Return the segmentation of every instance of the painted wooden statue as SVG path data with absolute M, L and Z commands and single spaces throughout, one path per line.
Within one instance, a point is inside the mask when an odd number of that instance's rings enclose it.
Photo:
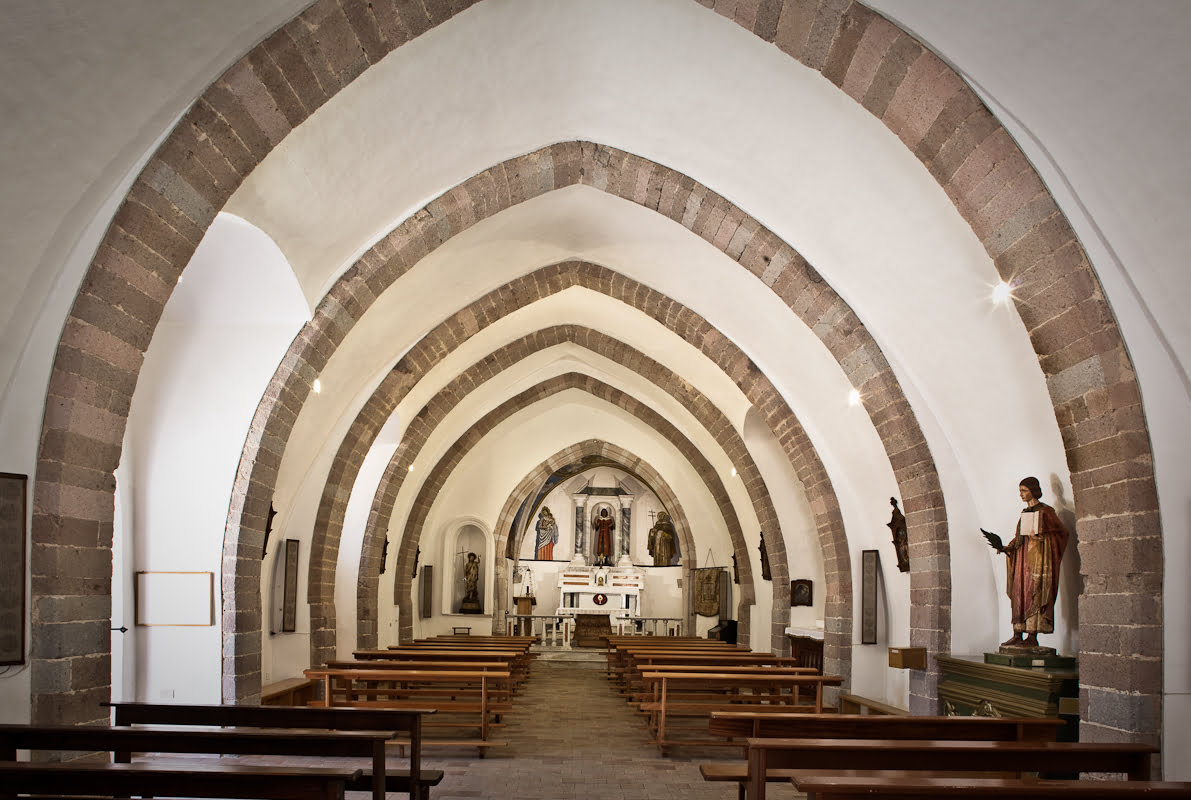
M 1037 477 L 1027 477 L 1020 482 L 1019 493 L 1026 506 L 1021 512 L 1014 538 L 1007 545 L 995 534 L 981 529 L 990 545 L 1008 558 L 1007 590 L 1011 603 L 1012 636 L 1001 645 L 1006 648 L 1038 648 L 1037 634 L 1053 633 L 1055 604 L 1058 592 L 1060 565 L 1069 535 L 1053 508 L 1041 502 L 1042 491 Z

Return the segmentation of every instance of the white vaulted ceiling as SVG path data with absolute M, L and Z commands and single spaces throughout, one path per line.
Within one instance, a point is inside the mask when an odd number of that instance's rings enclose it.
M 939 463 L 952 530 L 972 530 L 1012 506 L 1024 455 L 1063 472 L 1063 450 L 1045 380 L 1020 318 L 989 300 L 996 273 L 977 237 L 927 170 L 885 126 L 826 79 L 693 0 L 486 0 L 398 49 L 339 93 L 278 145 L 239 188 L 214 226 L 252 226 L 252 247 L 232 237 L 222 276 L 178 288 L 165 322 L 220 324 L 254 291 L 281 344 L 341 274 L 393 227 L 446 191 L 487 168 L 556 142 L 588 141 L 624 150 L 691 177 L 743 209 L 799 251 L 858 314 L 892 365 Z M 1188 271 L 1191 159 L 1183 140 L 1189 120 L 1191 12 L 1182 0 L 1123 3 L 1110 0 L 872 0 L 869 4 L 924 42 L 969 81 L 1029 157 L 1080 237 L 1110 300 L 1139 372 L 1167 530 L 1186 530 L 1191 520 L 1186 468 L 1191 284 Z M 62 323 L 97 243 L 136 172 L 191 102 L 236 59 L 307 5 L 303 2 L 132 0 L 121 5 L 10 0 L 0 30 L 0 200 L 5 238 L 0 283 L 0 432 L 10 444 L 8 471 L 33 472 L 46 382 Z M 572 186 L 520 204 L 477 224 L 416 265 L 351 332 L 322 373 L 323 393 L 300 414 L 277 480 L 295 518 L 312 519 L 327 465 L 359 406 L 398 358 L 447 315 L 513 278 L 562 260 L 590 260 L 664 293 L 704 316 L 756 362 L 796 411 L 832 478 L 853 547 L 884 540 L 893 475 L 871 422 L 845 402 L 849 383 L 835 360 L 762 282 L 672 220 L 588 186 Z M 741 432 L 750 406 L 735 386 L 703 356 L 636 309 L 576 287 L 509 316 L 454 351 L 397 409 L 403 420 L 453 376 L 507 341 L 551 324 L 574 323 L 615 335 L 682 376 L 712 398 Z M 684 412 L 641 377 L 566 346 L 484 386 L 448 427 L 457 436 L 487 404 L 574 365 L 647 400 L 684 426 Z M 999 598 L 983 544 L 974 536 L 952 547 L 956 617 L 970 619 Z M 581 406 L 584 423 L 599 414 L 598 404 L 558 395 L 548 407 Z M 278 293 L 236 280 L 264 266 Z M 955 639 L 975 646 L 991 633 L 956 628 Z M 641 432 L 609 412 L 609 429 Z M 558 422 L 548 435 L 562 443 L 568 423 Z M 792 499 L 786 518 L 806 516 Z

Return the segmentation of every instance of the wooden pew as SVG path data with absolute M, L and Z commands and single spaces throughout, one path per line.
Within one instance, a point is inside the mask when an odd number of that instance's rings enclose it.
M 652 682 L 643 678 L 646 673 L 654 675 L 683 673 L 688 674 L 732 674 L 751 675 L 762 674 L 771 676 L 780 675 L 817 675 L 816 671 L 811 668 L 771 665 L 749 662 L 742 664 L 711 665 L 701 664 L 660 664 L 640 665 L 634 675 L 626 676 L 626 685 L 620 692 L 631 702 L 640 703 L 652 699 Z M 824 712 L 833 711 L 825 707 Z
M 894 706 L 857 695 L 849 694 L 840 694 L 838 699 L 840 714 L 861 714 L 865 713 L 877 715 L 907 716 L 909 712 Z
M 303 678 L 288 678 L 261 687 L 261 705 L 303 706 L 312 699 L 315 686 L 315 681 Z
M 114 726 L 152 725 L 226 727 L 241 729 L 261 728 L 318 729 L 337 731 L 391 731 L 400 734 L 399 744 L 410 747 L 409 766 L 404 770 L 388 769 L 381 763 L 384 791 L 409 793 L 414 800 L 428 796 L 428 788 L 442 782 L 443 772 L 439 770 L 422 770 L 421 763 L 424 720 L 436 713 L 431 709 L 370 709 L 198 704 L 185 705 L 126 702 L 105 703 L 113 710 Z M 381 785 L 375 766 L 348 785 L 352 791 L 376 791 Z
M 433 708 L 441 716 L 450 714 L 451 720 L 426 724 L 479 730 L 479 737 L 445 739 L 423 737 L 422 745 L 477 747 L 483 757 L 486 748 L 503 746 L 507 743 L 490 739 L 490 728 L 499 722 L 499 715 L 511 711 L 511 674 L 507 671 L 495 671 L 452 669 L 321 669 L 307 669 L 304 675 L 324 682 L 324 702 L 327 706 L 400 709 L 415 708 Z
M 292 768 L 222 765 L 157 766 L 140 763 L 44 763 L 0 761 L 0 784 L 7 793 L 28 793 L 120 797 L 141 796 L 192 797 L 264 800 L 342 800 L 346 784 L 360 777 L 362 771 L 342 768 Z
M 806 794 L 808 800 L 858 800 L 874 798 L 936 798 L 972 797 L 1008 800 L 1120 800 L 1142 796 L 1149 798 L 1191 798 L 1191 783 L 1150 781 L 1092 781 L 974 778 L 927 778 L 919 776 L 894 775 L 877 778 L 856 776 L 827 777 L 815 776 L 794 779 L 795 787 Z
M 1150 762 L 1159 749 L 1150 745 L 1126 743 L 960 741 L 879 739 L 791 739 L 749 738 L 748 743 L 748 800 L 764 800 L 768 769 L 803 770 L 809 778 L 816 772 L 839 770 L 896 770 L 928 772 L 939 770 L 1011 773 L 1020 776 L 1022 772 L 1096 773 L 1123 773 L 1132 781 L 1150 780 Z
M 380 650 L 357 650 L 352 655 L 358 661 L 427 661 L 457 663 L 462 662 L 478 663 L 499 661 L 507 664 L 514 685 L 519 686 L 527 679 L 533 659 L 530 654 L 516 649 L 478 649 L 414 647 L 405 647 Z
M 607 651 L 607 675 L 613 679 L 629 665 L 633 653 L 647 651 L 660 655 L 737 655 L 746 656 L 752 652 L 747 649 L 716 640 L 643 637 L 608 637 L 609 647 Z
M 363 757 L 372 759 L 371 788 L 375 800 L 384 800 L 386 786 L 385 773 L 385 745 L 396 733 L 392 731 L 340 731 L 254 728 L 238 729 L 181 729 L 170 727 L 133 728 L 121 726 L 54 726 L 0 725 L 0 760 L 15 761 L 17 750 L 50 751 L 112 752 L 116 762 L 129 763 L 132 752 Z
M 874 738 L 922 740 L 1054 741 L 1064 721 L 1054 718 L 1028 717 L 922 716 L 893 716 L 858 714 L 761 714 L 728 711 L 712 713 L 709 724 L 710 733 L 730 738 Z
M 649 727 L 661 752 L 665 755 L 668 747 L 676 745 L 717 745 L 734 744 L 721 739 L 673 739 L 668 730 L 668 724 L 677 717 L 695 717 L 706 721 L 713 711 L 745 710 L 762 713 L 800 711 L 823 713 L 823 686 L 842 684 L 842 677 L 807 674 L 771 674 L 762 666 L 747 672 L 690 672 L 644 671 L 641 678 L 652 686 L 652 699 L 639 704 L 639 709 L 649 714 Z M 815 696 L 809 704 L 803 705 L 799 693 L 802 688 L 810 688 Z
M 851 738 L 976 741 L 1054 741 L 1064 723 L 1056 718 L 1008 718 L 953 716 L 899 716 L 840 714 L 730 712 L 712 712 L 708 732 L 726 739 L 769 738 Z M 739 798 L 744 799 L 748 778 L 748 762 L 708 762 L 700 767 L 704 780 L 737 783 Z M 770 770 L 770 780 L 784 780 L 790 777 L 788 771 Z

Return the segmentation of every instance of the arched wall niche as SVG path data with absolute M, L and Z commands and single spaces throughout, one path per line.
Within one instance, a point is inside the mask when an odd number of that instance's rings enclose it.
M 441 563 L 445 567 L 441 573 L 440 596 L 444 615 L 461 614 L 460 608 L 465 594 L 465 568 L 471 554 L 475 554 L 479 562 L 477 579 L 480 608 L 479 613 L 465 615 L 478 620 L 495 620 L 493 583 L 494 541 L 490 529 L 480 519 L 468 516 L 452 520 L 441 535 Z M 410 620 L 415 618 L 411 611 Z
M 597 440 L 584 440 L 557 452 L 524 477 L 513 490 L 498 517 L 495 529 L 499 538 L 502 532 L 510 530 L 519 508 L 531 497 L 550 475 L 565 469 L 571 464 L 592 464 L 605 463 L 641 477 L 648 482 L 661 502 L 673 510 L 683 547 L 694 547 L 690 535 L 689 519 L 676 494 L 665 480 L 653 467 L 625 449 L 608 442 Z M 689 598 L 690 577 L 695 567 L 695 557 L 682 563 L 684 606 L 686 610 L 684 624 L 689 631 L 695 622 Z M 509 575 L 519 562 L 514 556 L 504 560 Z M 747 624 L 742 631 L 741 644 L 748 645 Z M 503 600 L 504 606 L 511 609 L 512 599 L 506 596 Z M 506 553 L 510 552 L 507 536 L 504 543 Z M 741 584 L 745 583 L 744 570 Z M 751 605 L 752 595 L 750 590 L 749 595 Z M 745 569 L 749 566 L 746 558 Z
M 1095 276 L 1069 226 L 1004 130 L 957 75 L 903 31 L 859 3 L 824 4 L 806 13 L 792 0 L 772 6 L 742 9 L 734 21 L 833 82 L 896 132 L 945 188 L 988 249 L 1004 278 L 1030 276 L 1039 293 L 1015 298 L 1049 380 L 1073 478 L 1086 587 L 1081 602 L 1091 619 L 1123 589 L 1130 601 L 1161 597 L 1160 529 L 1148 437 L 1131 363 Z M 385 26 L 365 14 L 348 19 L 336 3 L 319 2 L 236 65 L 197 102 L 141 174 L 109 230 L 65 326 L 51 378 L 38 468 L 31 559 L 34 597 L 52 596 L 88 602 L 111 594 L 104 567 L 94 567 L 77 583 L 63 586 L 55 569 L 61 530 L 98 530 L 89 549 L 106 553 L 112 517 L 113 470 L 139 363 L 166 298 L 207 224 L 242 179 L 286 133 L 384 54 L 451 15 L 408 19 L 409 28 Z M 1085 684 L 1084 722 L 1103 736 L 1155 737 L 1161 721 L 1159 670 L 1129 670 L 1132 660 L 1162 661 L 1160 634 L 1129 654 L 1081 650 L 1081 662 L 1104 679 Z M 235 588 L 261 579 L 246 555 L 260 546 L 266 508 L 255 500 L 239 502 L 226 570 L 224 650 L 229 700 L 253 698 L 259 686 L 260 595 Z M 33 720 L 96 720 L 93 702 L 65 703 L 46 687 L 50 661 L 79 674 L 74 695 L 103 696 L 107 684 L 82 672 L 91 654 L 45 647 L 33 658 Z M 949 590 L 945 555 L 926 551 L 938 568 L 912 583 L 913 601 L 944 605 Z M 915 629 L 914 644 L 946 645 L 947 619 L 934 617 Z M 317 37 L 312 31 L 328 24 L 360 45 L 337 50 L 345 36 Z M 34 636 L 49 641 L 48 621 L 33 616 Z M 316 371 L 294 361 L 307 387 Z M 916 705 L 931 701 L 929 682 L 915 696 Z M 101 613 L 84 624 L 98 630 L 109 623 Z M 294 53 L 288 68 L 278 67 L 274 54 Z M 1045 300 L 1062 295 L 1070 316 Z M 1005 196 L 990 209 L 986 200 L 1000 188 Z M 263 112 L 279 123 L 262 126 L 256 116 Z M 80 414 L 49 413 L 64 406 L 79 408 Z M 1137 564 L 1127 577 L 1119 574 L 1121 563 Z M 946 534 L 926 540 L 940 550 Z M 137 309 L 121 302 L 132 290 Z M 925 109 L 917 106 L 920 97 L 935 98 Z M 991 169 L 1000 163 L 1020 165 L 1020 169 Z M 179 204 L 179 192 L 198 202 Z
M 550 475 L 519 510 L 518 514 L 511 526 L 504 557 L 517 560 L 536 560 L 536 526 L 541 510 L 551 496 L 555 497 L 554 506 L 560 504 L 565 485 L 574 485 L 578 480 L 589 486 L 594 481 L 598 467 L 576 462 Z M 618 486 L 624 490 L 627 496 L 626 505 L 632 509 L 630 516 L 636 528 L 637 510 L 642 494 L 632 492 L 621 485 L 626 478 L 639 484 L 645 495 L 657 495 L 643 477 L 611 464 L 605 465 L 618 471 L 625 478 L 616 478 Z M 573 529 L 560 522 L 559 530 L 567 532 L 572 548 L 555 549 L 555 560 L 566 560 L 558 557 L 575 552 Z M 632 548 L 631 529 L 628 534 L 630 550 L 627 554 L 635 554 L 640 562 L 640 553 Z M 622 546 L 615 551 L 618 556 L 623 552 Z M 557 518 L 557 513 L 552 509 L 551 514 Z

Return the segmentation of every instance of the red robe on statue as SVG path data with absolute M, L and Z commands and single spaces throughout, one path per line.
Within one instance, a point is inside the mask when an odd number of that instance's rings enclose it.
M 615 524 L 613 519 L 608 516 L 601 516 L 593 519 L 593 526 L 595 530 L 595 539 L 593 553 L 597 558 L 603 556 L 610 558 L 612 553 L 613 530 Z
M 1043 503 L 1022 510 L 1014 539 L 1003 548 L 1008 559 L 1007 592 L 1011 601 L 1012 624 L 1015 633 L 1054 633 L 1054 611 L 1058 590 L 1060 565 L 1069 535 L 1053 508 Z

